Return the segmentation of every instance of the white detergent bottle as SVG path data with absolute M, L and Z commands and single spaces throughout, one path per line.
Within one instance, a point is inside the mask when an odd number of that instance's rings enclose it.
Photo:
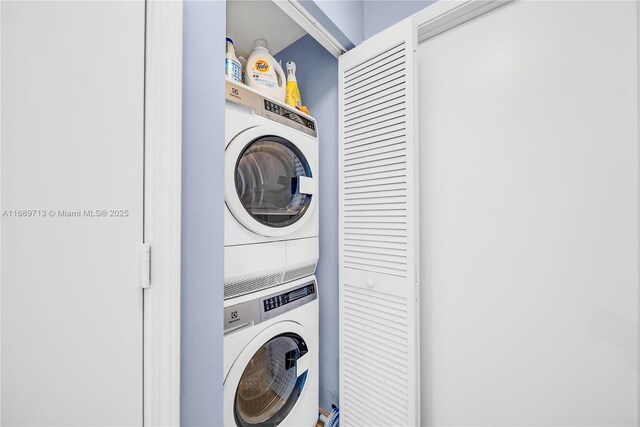
M 227 79 L 237 82 L 241 82 L 242 74 L 241 76 L 242 71 L 241 64 L 235 54 L 235 51 L 232 39 L 230 38 L 226 38 L 226 45 L 225 68 L 225 75 Z
M 263 39 L 256 39 L 254 42 L 254 48 L 247 60 L 246 73 L 246 81 L 247 85 L 257 90 L 261 93 L 284 103 L 286 92 L 286 77 L 282 68 L 269 52 L 267 48 L 267 42 Z

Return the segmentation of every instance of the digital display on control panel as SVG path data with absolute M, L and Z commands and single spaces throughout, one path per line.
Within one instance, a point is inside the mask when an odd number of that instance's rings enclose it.
M 264 100 L 266 110 L 279 115 L 283 117 L 287 118 L 308 128 L 315 131 L 315 123 L 312 121 L 280 105 L 274 103 L 267 100 Z
M 263 302 L 265 312 L 275 309 L 315 293 L 314 284 L 309 284 L 305 286 L 285 293 L 267 298 Z

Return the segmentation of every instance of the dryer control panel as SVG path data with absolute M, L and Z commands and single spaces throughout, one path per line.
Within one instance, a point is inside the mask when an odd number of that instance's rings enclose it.
M 232 102 L 253 109 L 256 114 L 287 126 L 317 138 L 317 125 L 315 120 L 311 117 L 285 104 L 263 96 L 253 89 L 245 85 L 227 80 L 226 83 L 226 102 Z
M 229 306 L 224 309 L 224 332 L 227 333 L 243 327 L 257 324 L 294 309 L 312 301 L 317 298 L 316 282 L 313 280 L 303 285 L 298 285 L 289 289 L 241 303 Z

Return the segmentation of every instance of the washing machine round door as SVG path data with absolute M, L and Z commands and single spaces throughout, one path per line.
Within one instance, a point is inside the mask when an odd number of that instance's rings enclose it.
M 317 337 L 297 322 L 286 320 L 274 324 L 258 333 L 245 344 L 244 340 L 225 377 L 224 384 L 224 424 L 242 427 L 256 427 L 305 424 L 312 425 L 316 412 L 318 403 L 311 386 L 317 376 L 314 356 L 317 346 Z M 238 332 L 246 335 L 248 330 Z
M 267 126 L 260 126 L 245 131 L 232 140 L 226 151 L 226 175 L 225 179 L 226 201 L 234 217 L 248 229 L 258 234 L 270 237 L 284 236 L 293 233 L 303 226 L 315 206 L 314 194 L 316 190 L 316 184 L 312 162 L 313 152 L 305 153 L 311 143 L 317 144 L 308 137 L 289 130 Z
M 238 426 L 245 427 L 268 425 L 278 425 L 290 413 L 302 391 L 304 387 L 307 375 L 307 371 L 299 373 L 297 369 L 297 360 L 307 352 L 306 344 L 302 338 L 295 334 L 287 334 L 274 337 L 259 348 L 247 365 L 238 383 L 234 404 L 234 415 Z

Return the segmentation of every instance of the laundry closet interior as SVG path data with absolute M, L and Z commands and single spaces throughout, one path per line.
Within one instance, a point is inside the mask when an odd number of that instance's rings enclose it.
M 631 117 L 613 119 L 610 110 L 639 111 L 624 95 L 624 86 L 637 91 L 637 22 L 623 17 L 637 15 L 636 3 L 560 2 L 554 7 L 546 2 L 471 1 L 439 2 L 421 10 L 429 2 L 396 2 L 406 13 L 399 19 L 390 2 L 308 2 L 231 0 L 226 2 L 226 38 L 238 58 L 242 55 L 245 84 L 227 76 L 225 91 L 225 180 L 224 425 L 311 425 L 315 418 L 310 409 L 318 406 L 332 417 L 338 409 L 343 425 L 515 425 L 526 420 L 541 426 L 595 419 L 609 425 L 624 425 L 637 415 L 637 378 L 617 362 L 597 336 L 589 335 L 587 323 L 594 322 L 605 336 L 617 328 L 604 319 L 591 319 L 590 312 L 609 313 L 637 335 L 636 305 L 624 303 L 637 297 L 637 261 L 603 261 L 607 252 L 625 257 L 637 250 L 637 242 L 624 237 L 637 231 L 636 181 L 627 179 L 638 171 L 637 160 L 637 130 Z M 591 398 L 604 398 L 605 389 L 594 385 L 605 377 L 617 386 L 617 400 L 589 410 L 576 408 Z M 588 96 L 577 87 L 617 73 L 616 69 L 631 69 L 619 82 Z M 605 12 L 621 22 L 620 32 L 604 27 L 599 43 L 585 34 Z M 301 104 L 285 103 L 288 63 L 294 63 Z M 280 65 L 282 71 L 267 92 L 246 81 Z M 594 209 L 601 197 L 631 215 L 616 223 L 613 211 L 599 215 Z M 373 28 L 353 37 L 351 7 L 364 7 L 364 24 Z M 573 394 L 570 386 L 553 386 L 535 371 L 541 369 L 571 385 L 594 380 Z M 585 250 L 581 238 L 603 226 L 597 247 Z M 271 56 L 251 57 L 255 39 L 264 39 Z M 607 282 L 596 279 L 616 270 L 616 296 L 609 296 Z M 541 415 L 527 401 L 549 408 L 566 398 L 566 404 Z M 571 187 L 592 188 L 594 198 L 573 195 Z M 557 29 L 571 21 L 579 41 Z M 578 285 L 584 285 L 580 308 L 571 305 Z M 628 360 L 638 353 L 627 342 L 619 348 Z M 611 146 L 602 147 L 598 136 L 615 134 Z M 593 66 L 596 56 L 605 55 L 612 66 Z M 584 361 L 569 371 L 563 361 L 579 358 Z M 625 54 L 609 55 L 610 46 L 626 46 Z M 570 228 L 561 215 L 581 218 Z M 509 409 L 496 410 L 495 401 L 511 402 Z M 367 9 L 367 3 L 388 3 L 381 10 Z M 608 168 L 625 162 L 620 175 Z M 537 359 L 532 370 L 527 369 L 527 356 Z M 388 25 L 372 25 L 387 14 Z M 564 63 L 564 69 L 541 66 Z
M 233 44 L 236 55 L 251 53 L 256 39 L 263 39 L 270 53 L 285 69 L 288 62 L 294 62 L 303 105 L 310 115 L 284 103 L 273 90 L 265 92 L 227 78 L 225 118 L 225 199 L 227 203 L 225 214 L 225 423 L 261 422 L 295 426 L 316 424 L 319 401 L 329 411 L 338 404 L 337 241 L 337 132 L 337 56 L 345 49 L 328 34 L 307 25 L 311 35 L 297 23 L 301 11 L 287 2 L 255 1 L 227 1 L 226 34 Z M 294 351 L 295 369 L 279 364 Z M 248 362 L 261 367 L 254 372 L 243 372 Z M 282 397 L 270 401 L 270 392 Z M 254 384 L 268 384 L 272 387 L 264 389 Z M 249 74 L 253 68 L 248 65 L 242 68 Z M 279 64 L 268 63 L 272 71 Z M 278 75 L 276 86 L 284 84 Z

